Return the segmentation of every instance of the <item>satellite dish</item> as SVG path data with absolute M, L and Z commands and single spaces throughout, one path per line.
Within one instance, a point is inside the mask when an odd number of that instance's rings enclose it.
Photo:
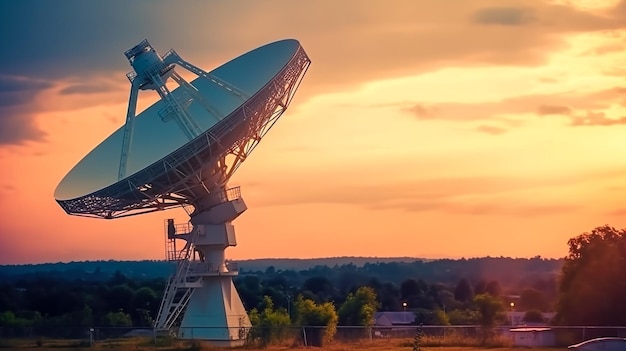
M 125 125 L 114 132 L 89 153 L 64 177 L 55 190 L 55 199 L 67 214 L 110 219 L 183 206 L 191 218 L 189 223 L 176 224 L 171 220 L 166 220 L 166 251 L 168 260 L 177 262 L 177 272 L 169 279 L 155 324 L 156 330 L 168 330 L 180 321 L 179 337 L 187 339 L 205 339 L 222 346 L 235 346 L 243 343 L 251 324 L 232 280 L 237 273 L 236 265 L 225 261 L 225 248 L 236 245 L 234 228 L 231 222 L 247 209 L 238 187 L 227 188 L 228 180 L 287 108 L 310 64 L 310 60 L 298 41 L 290 39 L 267 44 L 238 57 L 208 73 L 185 60 L 172 49 L 161 57 L 146 39 L 124 53 L 134 70 L 126 75 L 131 84 L 130 95 Z M 155 90 L 161 99 L 136 116 L 137 98 L 140 90 Z M 177 66 L 198 76 L 189 82 L 176 72 Z M 186 243 L 180 251 L 176 246 L 176 239 L 183 239 Z

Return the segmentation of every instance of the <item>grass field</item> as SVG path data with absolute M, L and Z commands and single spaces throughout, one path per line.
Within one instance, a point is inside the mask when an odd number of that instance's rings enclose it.
M 160 341 L 155 345 L 152 339 L 138 339 L 119 339 L 95 342 L 90 348 L 88 341 L 78 340 L 0 340 L 0 350 L 40 351 L 45 350 L 65 351 L 86 350 L 90 349 L 115 351 L 120 350 L 153 351 L 207 351 L 226 350 L 222 348 L 217 348 L 198 341 L 182 341 L 176 340 Z M 345 342 L 337 342 L 324 347 L 312 347 L 296 346 L 287 344 L 281 345 L 274 345 L 264 348 L 257 348 L 246 346 L 234 349 L 245 351 L 277 351 L 281 350 L 310 351 L 314 350 L 343 351 L 363 350 L 374 351 L 413 351 L 412 339 L 394 339 L 390 340 L 358 341 L 353 343 Z M 420 349 L 426 351 L 520 351 L 527 350 L 527 348 L 503 347 L 431 346 L 425 346 Z M 567 348 L 533 348 L 532 351 L 563 351 Z

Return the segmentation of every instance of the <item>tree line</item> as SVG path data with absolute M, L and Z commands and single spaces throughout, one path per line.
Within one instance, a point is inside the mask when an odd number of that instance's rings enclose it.
M 318 266 L 299 271 L 289 270 L 277 270 L 271 266 L 264 271 L 245 271 L 235 278 L 235 284 L 247 310 L 263 311 L 267 303 L 267 298 L 271 299 L 273 308 L 289 311 L 295 308 L 298 297 L 316 304 L 331 303 L 339 309 L 348 303 L 360 287 L 370 287 L 377 301 L 375 311 L 401 311 L 405 303 L 409 311 L 416 312 L 416 323 L 440 323 L 469 324 L 475 323 L 478 317 L 472 311 L 471 301 L 475 295 L 487 293 L 497 297 L 521 293 L 520 306 L 548 311 L 554 304 L 556 295 L 555 280 L 544 272 L 537 273 L 535 280 L 528 280 L 529 286 L 518 291 L 517 285 L 503 286 L 496 280 L 480 279 L 474 282 L 464 277 L 450 285 L 439 282 L 427 282 L 420 277 L 406 278 L 398 284 L 391 279 L 380 279 L 393 263 L 378 263 L 358 267 L 352 264 L 332 267 Z M 83 273 L 78 274 L 79 278 L 69 275 L 28 274 L 0 283 L 0 327 L 21 326 L 57 326 L 80 327 L 98 326 L 115 327 L 150 327 L 157 313 L 166 282 L 164 278 L 142 279 L 128 276 L 117 270 L 112 276 L 99 272 L 85 278 Z M 355 318 L 339 319 L 340 325 L 351 325 Z M 446 317 L 442 319 L 441 314 L 445 311 Z
M 362 265 L 318 266 L 304 270 L 278 269 L 271 266 L 262 271 L 242 271 L 234 282 L 252 321 L 259 325 L 277 323 L 293 325 L 336 320 L 336 325 L 369 325 L 376 311 L 410 311 L 415 315 L 414 324 L 481 324 L 506 323 L 505 312 L 513 309 L 527 312 L 527 321 L 540 321 L 543 312 L 557 311 L 555 320 L 549 322 L 564 325 L 626 325 L 626 304 L 623 298 L 626 294 L 626 231 L 605 226 L 569 239 L 569 256 L 562 260 L 493 258 L 406 263 L 381 262 Z M 93 271 L 87 280 L 81 272 L 78 278 L 68 275 L 25 274 L 0 281 L 0 327 L 67 327 L 116 326 L 150 327 L 156 317 L 166 282 L 163 277 L 149 278 L 132 277 L 119 271 L 112 275 Z M 500 272 L 504 267 L 516 267 L 515 274 L 487 276 L 485 272 Z M 416 267 L 423 267 L 421 275 L 405 274 Z M 336 313 L 336 319 L 321 312 L 331 310 Z

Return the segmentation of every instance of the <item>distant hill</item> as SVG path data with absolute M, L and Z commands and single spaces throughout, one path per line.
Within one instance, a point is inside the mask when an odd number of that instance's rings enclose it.
M 353 264 L 358 267 L 362 267 L 367 263 L 381 263 L 402 262 L 429 261 L 420 258 L 410 257 L 346 257 L 313 258 L 307 259 L 281 258 L 253 259 L 236 261 L 241 271 L 265 271 L 267 268 L 272 267 L 277 270 L 305 270 L 317 266 L 326 266 L 331 267 L 349 264 Z
M 40 264 L 10 265 L 0 265 L 0 280 L 4 279 L 20 279 L 32 277 L 41 277 L 53 279 L 76 279 L 100 281 L 110 279 L 117 271 L 129 277 L 142 279 L 165 278 L 174 273 L 175 266 L 172 262 L 147 260 L 141 261 L 119 261 L 109 260 L 107 261 L 87 261 L 48 263 Z
M 251 275 L 262 277 L 270 277 L 276 274 L 286 274 L 304 279 L 315 276 L 335 277 L 339 281 L 358 278 L 365 281 L 372 278 L 397 284 L 409 278 L 454 285 L 462 277 L 476 282 L 482 279 L 498 280 L 504 286 L 513 287 L 530 282 L 545 281 L 554 281 L 559 273 L 563 264 L 562 259 L 490 257 L 463 259 L 454 260 L 450 259 L 426 260 L 408 257 L 331 257 L 329 258 L 299 259 L 274 258 L 245 260 L 237 261 L 241 278 Z M 0 282 L 32 278 L 47 279 L 98 281 L 107 281 L 119 272 L 127 277 L 140 280 L 153 279 L 166 279 L 175 272 L 175 263 L 163 261 L 111 261 L 94 261 L 0 266 Z
M 118 271 L 129 277 L 149 279 L 154 278 L 166 278 L 174 273 L 174 263 L 156 260 L 130 261 L 122 261 L 108 260 L 106 261 L 86 261 L 15 265 L 0 265 L 0 277 L 9 278 L 35 276 L 46 276 L 52 278 L 66 278 L 90 280 L 106 280 Z M 353 264 L 360 268 L 367 263 L 413 262 L 421 259 L 406 257 L 387 257 L 383 258 L 369 257 L 334 257 L 330 258 L 292 259 L 273 258 L 241 260 L 237 261 L 240 271 L 249 272 L 265 271 L 269 266 L 277 270 L 304 270 L 318 266 L 326 266 L 330 267 Z

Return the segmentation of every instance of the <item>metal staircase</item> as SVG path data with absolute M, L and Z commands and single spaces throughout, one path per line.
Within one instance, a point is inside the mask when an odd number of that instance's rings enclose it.
M 160 307 L 158 315 L 155 324 L 156 331 L 165 331 L 171 328 L 184 310 L 192 294 L 194 288 L 202 287 L 202 281 L 197 277 L 190 276 L 191 259 L 194 251 L 193 243 L 198 235 L 198 230 L 191 230 L 182 234 L 176 234 L 177 231 L 172 222 L 168 221 L 166 252 L 168 261 L 173 261 L 177 262 L 177 266 L 176 273 L 169 278 Z M 177 235 L 188 235 L 192 237 L 180 251 L 176 251 L 175 241 Z

